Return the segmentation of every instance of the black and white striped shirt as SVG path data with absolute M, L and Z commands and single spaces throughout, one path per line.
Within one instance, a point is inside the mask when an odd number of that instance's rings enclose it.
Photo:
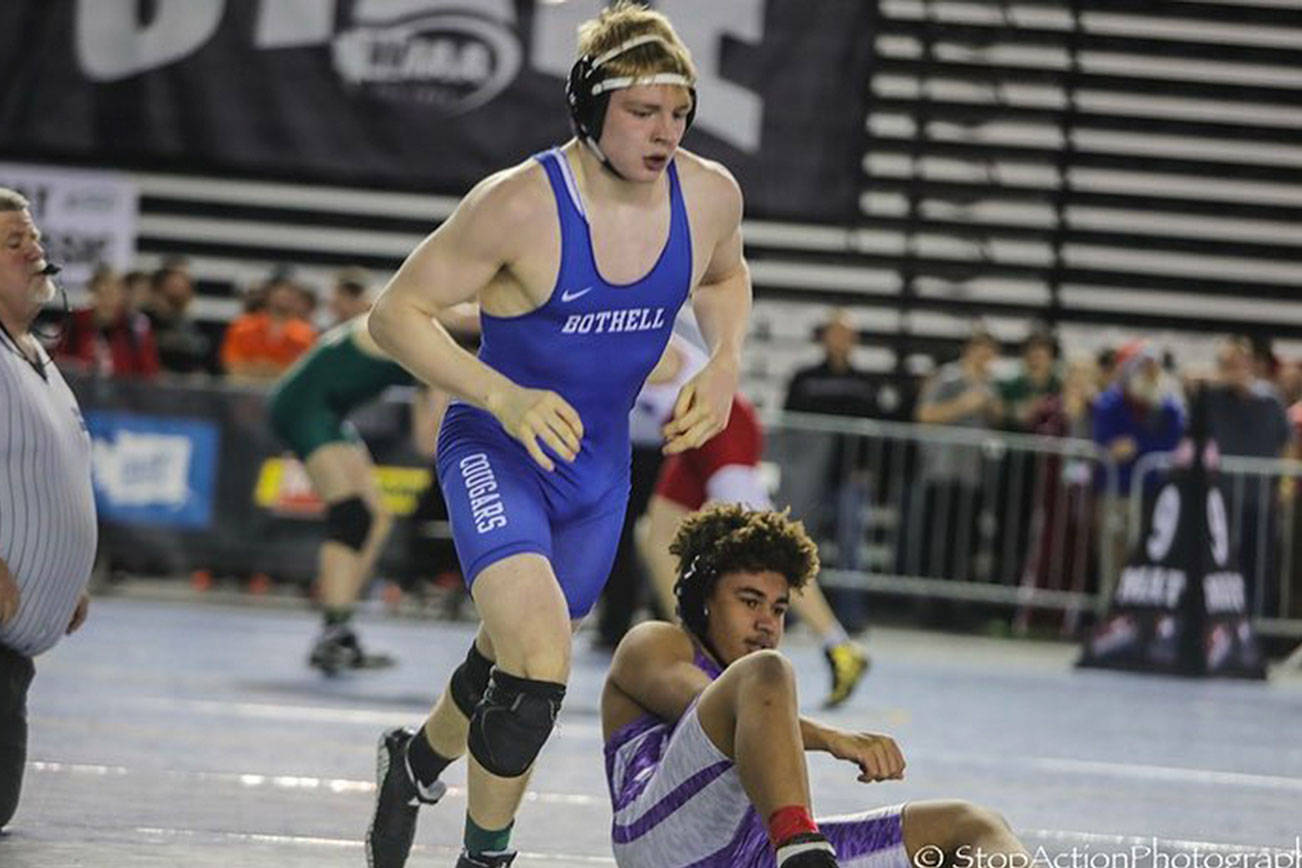
M 51 648 L 63 636 L 90 575 L 97 542 L 97 526 L 91 479 L 91 441 L 72 391 L 42 349 L 45 377 L 16 352 L 7 335 L 0 334 L 0 455 L 0 554 L 21 591 L 18 614 L 0 628 L 0 645 L 32 657 Z

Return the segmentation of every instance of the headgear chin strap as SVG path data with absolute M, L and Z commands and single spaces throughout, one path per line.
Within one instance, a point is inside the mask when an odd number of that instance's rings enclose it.
M 613 59 L 641 45 L 658 43 L 668 50 L 672 49 L 671 44 L 659 35 L 645 34 L 626 41 L 612 49 L 597 56 L 585 55 L 579 58 L 572 67 L 566 86 L 566 95 L 573 128 L 577 138 L 587 146 L 601 162 L 604 167 L 620 178 L 625 178 L 611 163 L 601 150 L 599 144 L 611 91 L 641 84 L 651 85 L 664 84 L 681 86 L 688 90 L 691 102 L 686 119 L 686 128 L 690 128 L 696 112 L 697 97 L 693 82 L 689 77 L 678 73 L 666 72 L 645 76 L 617 76 L 601 79 L 600 68 Z
M 708 610 L 706 604 L 707 597 L 716 582 L 717 576 L 713 565 L 701 555 L 697 555 L 680 575 L 673 588 L 676 600 L 676 613 L 683 625 L 722 666 L 727 665 L 708 637 Z

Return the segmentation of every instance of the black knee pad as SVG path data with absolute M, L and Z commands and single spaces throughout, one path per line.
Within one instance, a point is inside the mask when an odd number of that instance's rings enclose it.
M 454 703 L 468 719 L 472 717 L 475 709 L 486 691 L 490 678 L 493 663 L 479 651 L 473 641 L 465 660 L 454 672 L 450 681 L 450 694 Z
M 372 512 L 361 497 L 352 497 L 329 505 L 327 512 L 327 538 L 359 552 L 363 548 L 373 522 Z
M 549 737 L 566 690 L 565 684 L 522 678 L 494 669 L 484 696 L 471 719 L 468 740 L 469 751 L 486 770 L 500 777 L 518 777 L 528 770 Z

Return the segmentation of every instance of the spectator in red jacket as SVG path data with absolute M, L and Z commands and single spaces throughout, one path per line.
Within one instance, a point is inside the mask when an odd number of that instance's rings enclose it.
M 159 358 L 151 326 L 147 317 L 129 307 L 126 288 L 119 273 L 107 265 L 99 265 L 93 274 L 88 286 L 91 294 L 91 306 L 73 312 L 56 351 L 59 360 L 101 376 L 136 376 L 151 377 L 159 371 Z

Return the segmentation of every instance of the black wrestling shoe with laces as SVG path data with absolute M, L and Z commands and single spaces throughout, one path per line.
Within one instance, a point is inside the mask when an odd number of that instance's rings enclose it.
M 413 842 L 419 805 L 434 804 L 446 793 L 446 785 L 437 780 L 427 792 L 420 792 L 407 771 L 406 754 L 407 745 L 415 733 L 410 728 L 395 728 L 385 732 L 379 739 L 377 761 L 377 790 L 375 811 L 365 838 L 366 861 L 370 868 L 404 868 Z
M 487 852 L 472 856 L 463 850 L 455 868 L 506 868 L 512 864 L 516 855 L 516 851 Z

